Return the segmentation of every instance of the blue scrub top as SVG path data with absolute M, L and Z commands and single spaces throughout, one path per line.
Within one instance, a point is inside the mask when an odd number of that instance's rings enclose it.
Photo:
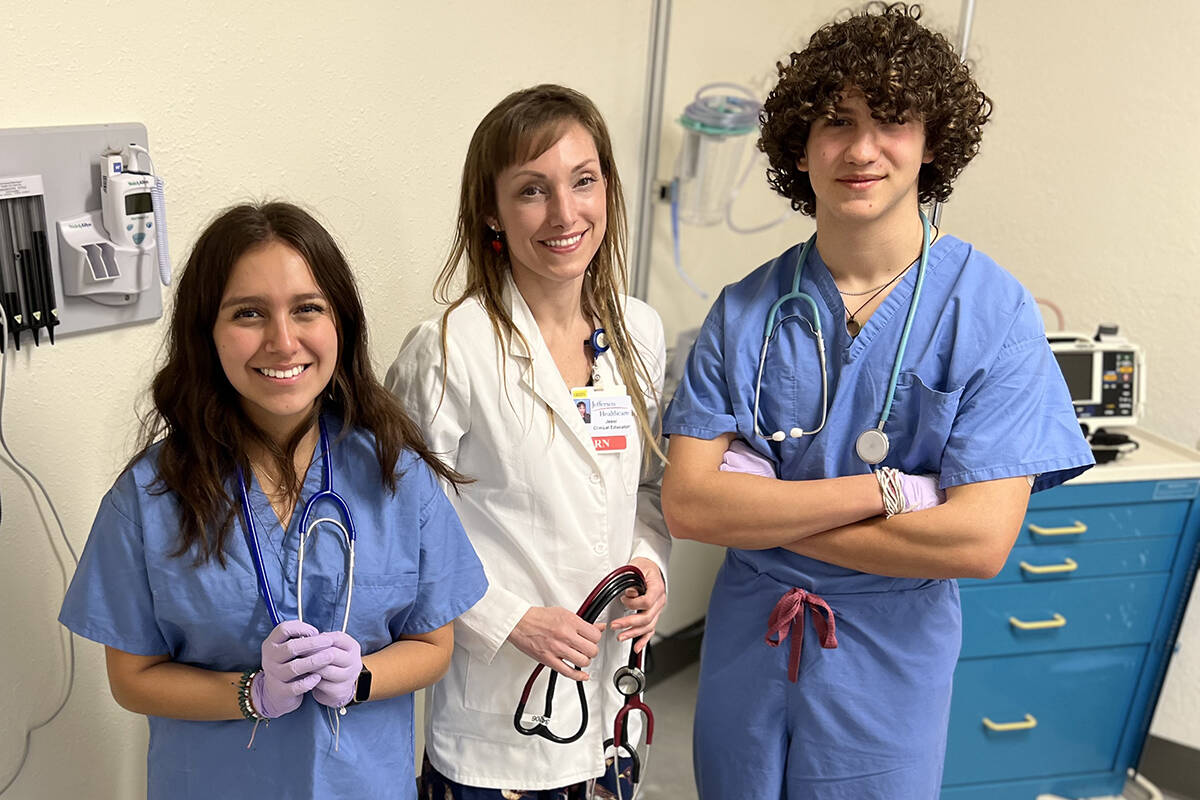
M 931 246 L 924 284 L 903 361 L 886 431 L 891 449 L 883 464 L 913 474 L 939 474 L 941 487 L 1036 474 L 1033 492 L 1050 488 L 1084 471 L 1095 462 L 1077 422 L 1065 382 L 1048 346 L 1039 309 L 1027 290 L 983 253 L 953 236 L 944 236 Z M 811 248 L 800 288 L 816 301 L 825 338 L 829 386 L 828 421 L 821 433 L 777 443 L 757 437 L 752 417 L 756 374 L 769 306 L 790 290 L 802 246 L 798 244 L 737 283 L 725 288 L 708 315 L 689 358 L 685 374 L 665 415 L 664 432 L 708 440 L 733 432 L 774 463 L 780 479 L 808 480 L 868 473 L 872 468 L 858 458 L 853 447 L 860 432 L 877 426 L 918 273 L 915 267 L 902 278 L 855 338 L 847 333 L 842 298 L 816 247 Z M 807 303 L 788 301 L 777 316 L 784 319 L 771 342 L 764 367 L 760 403 L 760 427 L 765 434 L 792 428 L 815 429 L 821 418 L 821 376 L 815 338 L 804 320 L 813 313 Z M 869 591 L 910 588 L 925 582 L 866 575 L 778 549 L 737 552 L 738 556 L 786 583 L 818 592 Z
M 256 586 L 254 569 L 238 515 L 226 543 L 226 568 L 213 561 L 197 566 L 190 555 L 172 558 L 180 527 L 177 497 L 150 491 L 155 478 L 156 447 L 122 475 L 104 498 L 58 619 L 78 635 L 136 655 L 169 655 L 174 661 L 212 670 L 239 671 L 260 666 L 260 644 L 273 627 Z M 342 719 L 337 752 L 324 707 L 307 694 L 298 710 L 259 726 L 252 749 L 246 749 L 253 724 L 243 720 L 205 722 L 149 717 L 148 798 L 415 798 L 412 694 L 350 707 Z M 481 598 L 486 588 L 485 575 L 454 511 L 429 467 L 411 452 L 402 453 L 397 492 L 391 495 L 382 485 L 372 435 L 356 430 L 339 440 L 339 423 L 328 419 L 335 490 L 347 501 L 357 529 L 356 564 L 348 632 L 368 655 L 406 634 L 427 633 L 452 621 Z M 256 479 L 248 493 L 275 602 L 283 619 L 295 619 L 298 527 L 305 501 L 321 487 L 324 475 L 319 451 L 306 475 L 300 502 L 285 534 Z M 337 529 L 323 524 L 305 547 L 304 619 L 323 631 L 340 629 L 345 606 L 345 554 Z M 338 516 L 325 501 L 314 508 L 315 516 Z M 228 491 L 238 497 L 231 478 Z

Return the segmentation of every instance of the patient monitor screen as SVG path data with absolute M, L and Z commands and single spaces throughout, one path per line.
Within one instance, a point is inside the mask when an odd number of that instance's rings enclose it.
M 1076 353 L 1064 353 L 1058 352 L 1055 356 L 1066 381 L 1072 401 L 1077 402 L 1097 402 L 1094 393 L 1094 354 L 1090 352 Z

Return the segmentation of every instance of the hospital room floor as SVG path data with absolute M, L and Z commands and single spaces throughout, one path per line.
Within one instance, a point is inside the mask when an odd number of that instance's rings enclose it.
M 692 756 L 692 714 L 698 681 L 699 665 L 694 663 L 658 684 L 652 685 L 646 692 L 645 699 L 654 712 L 655 721 L 654 742 L 650 755 L 644 787 L 638 796 L 639 800 L 697 800 L 697 794 L 694 786 Z M 1193 800 L 1163 793 L 1162 800 Z M 1096 798 L 1093 800 L 1121 800 L 1121 798 Z M 1129 793 L 1130 800 L 1141 796 Z

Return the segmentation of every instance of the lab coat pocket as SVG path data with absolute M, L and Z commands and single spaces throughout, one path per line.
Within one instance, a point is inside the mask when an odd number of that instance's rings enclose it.
M 517 706 L 525 683 L 538 664 L 506 643 L 489 664 L 469 655 L 466 669 L 464 697 L 464 707 L 474 711 L 493 714 L 501 714 L 511 718 Z M 541 714 L 547 669 L 542 671 L 527 704 L 527 711 Z M 574 683 L 560 677 L 558 683 Z
M 914 372 L 902 372 L 898 377 L 896 393 L 889 420 L 885 427 L 890 441 L 890 451 L 885 463 L 912 474 L 932 474 L 940 472 L 942 456 L 952 430 L 964 387 L 948 388 L 944 391 L 932 388 Z

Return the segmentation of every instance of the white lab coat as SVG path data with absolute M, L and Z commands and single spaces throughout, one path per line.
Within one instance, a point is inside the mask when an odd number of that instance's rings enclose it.
M 422 428 L 432 449 L 475 482 L 447 492 L 484 566 L 490 585 L 483 599 L 455 622 L 455 646 L 448 674 L 426 694 L 426 751 L 434 767 L 456 782 L 479 787 L 540 790 L 563 786 L 603 774 L 603 740 L 612 737 L 612 722 L 623 701 L 612 685 L 611 674 L 628 659 L 628 645 L 606 631 L 599 656 L 586 670 L 590 722 L 582 738 L 566 746 L 516 732 L 512 719 L 524 684 L 536 663 L 506 640 L 530 606 L 560 606 L 575 611 L 603 575 L 639 556 L 653 560 L 666 575 L 670 541 L 655 505 L 638 497 L 643 482 L 650 486 L 662 470 L 656 459 L 644 470 L 640 438 L 620 454 L 598 454 L 527 305 L 509 277 L 504 299 L 531 352 L 514 336 L 509 346 L 500 345 L 483 305 L 470 299 L 449 314 L 445 360 L 441 348 L 440 315 L 417 326 L 408 336 L 387 375 L 387 384 Z M 664 332 L 658 314 L 638 299 L 626 298 L 625 323 L 661 393 L 665 358 Z M 575 682 L 559 677 L 550 729 L 560 736 L 575 732 L 580 720 Z M 611 351 L 598 357 L 597 365 L 605 388 L 622 385 Z M 547 669 L 530 695 L 526 713 L 543 713 Z M 652 395 L 646 397 L 653 424 L 661 413 Z M 619 600 L 601 620 L 623 615 Z

